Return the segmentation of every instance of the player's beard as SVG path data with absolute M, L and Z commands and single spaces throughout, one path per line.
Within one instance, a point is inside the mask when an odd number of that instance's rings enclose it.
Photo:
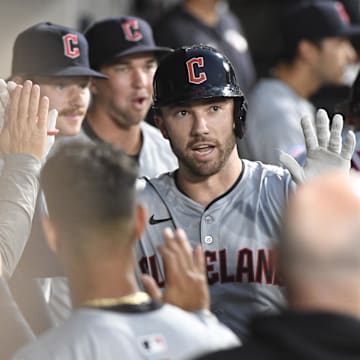
M 170 142 L 173 151 L 177 157 L 179 162 L 183 167 L 187 169 L 187 172 L 191 174 L 195 177 L 208 177 L 218 173 L 224 166 L 228 160 L 233 150 L 236 145 L 236 140 L 235 135 L 232 131 L 222 145 L 216 140 L 216 150 L 218 151 L 218 155 L 216 159 L 209 161 L 204 162 L 200 162 L 195 159 L 190 155 L 187 154 L 187 152 L 180 149 L 171 141 Z M 190 145 L 186 148 L 189 149 Z

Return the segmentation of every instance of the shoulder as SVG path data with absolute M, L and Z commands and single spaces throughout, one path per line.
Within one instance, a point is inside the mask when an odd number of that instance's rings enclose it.
M 138 193 L 143 196 L 149 194 L 158 192 L 163 193 L 175 186 L 173 178 L 174 176 L 174 172 L 168 172 L 160 175 L 156 177 L 151 178 L 147 177 L 142 177 L 136 180 L 136 189 Z
M 260 161 L 252 161 L 244 159 L 243 158 L 243 163 L 245 167 L 244 173 L 248 176 L 261 176 L 262 178 L 275 177 L 281 179 L 287 179 L 291 178 L 291 176 L 288 170 L 276 165 L 266 164 L 265 164 Z
M 71 317 L 60 326 L 49 331 L 42 335 L 34 342 L 19 350 L 15 355 L 14 360 L 36 359 L 40 360 L 45 359 L 65 360 L 86 359 L 100 359 L 101 349 L 104 347 L 104 359 L 109 358 L 105 354 L 109 352 L 105 348 L 116 343 L 115 349 L 109 351 L 116 354 L 122 343 L 127 344 L 131 336 L 129 328 L 122 319 L 121 315 L 114 316 L 114 314 L 106 311 L 93 309 L 82 309 L 76 311 Z
M 239 345 L 240 343 L 238 338 L 228 327 L 223 324 L 208 310 L 203 310 L 195 312 L 188 312 L 169 304 L 165 304 L 162 310 L 165 317 L 173 319 L 173 323 L 176 323 L 178 329 L 183 328 L 184 332 L 184 338 L 191 338 L 194 343 L 198 342 L 201 344 L 205 342 L 213 349 Z
M 270 110 L 277 107 L 280 108 L 288 107 L 296 101 L 292 95 L 292 91 L 288 87 L 288 86 L 281 81 L 276 79 L 261 79 L 255 86 L 251 92 L 249 98 L 249 109 L 252 105 L 255 109 L 259 104 L 261 105 L 266 104 L 270 106 Z
M 243 159 L 244 168 L 244 172 L 243 177 L 246 182 L 253 184 L 252 186 L 257 187 L 261 191 L 265 190 L 269 191 L 277 189 L 282 189 L 287 193 L 295 188 L 295 184 L 292 179 L 291 175 L 288 170 L 276 165 L 265 164 L 259 161 L 251 161 Z

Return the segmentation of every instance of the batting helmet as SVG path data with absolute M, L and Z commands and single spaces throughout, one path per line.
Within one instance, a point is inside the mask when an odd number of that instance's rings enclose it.
M 155 109 L 165 106 L 195 100 L 217 98 L 234 98 L 234 108 L 235 134 L 241 138 L 245 132 L 246 102 L 245 97 L 238 84 L 233 67 L 229 60 L 215 49 L 211 47 L 203 45 L 195 45 L 190 47 L 183 47 L 176 50 L 165 57 L 161 60 L 154 77 L 154 90 L 153 101 Z

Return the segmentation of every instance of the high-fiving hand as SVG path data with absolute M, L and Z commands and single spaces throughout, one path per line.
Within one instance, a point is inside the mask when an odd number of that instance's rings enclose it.
M 161 254 L 163 259 L 165 276 L 165 288 L 162 294 L 155 281 L 151 276 L 147 275 L 142 276 L 144 287 L 153 299 L 171 304 L 179 307 L 187 311 L 196 311 L 210 308 L 210 299 L 207 280 L 204 255 L 200 245 L 193 251 L 187 239 L 185 232 L 181 229 L 177 229 L 174 234 L 171 229 L 167 228 L 164 232 L 164 240 L 165 244 L 158 249 Z
M 57 110 L 51 110 L 49 113 L 49 99 L 46 97 L 40 97 L 40 89 L 39 85 L 33 85 L 31 81 L 27 80 L 23 85 L 18 85 L 10 82 L 7 84 L 2 80 L 0 80 L 0 123 L 2 123 L 0 137 L 0 150 L 3 154 L 14 153 L 19 153 L 30 154 L 40 159 L 44 158 L 54 142 L 54 138 L 58 131 L 56 129 Z
M 356 144 L 355 134 L 351 131 L 348 132 L 344 141 L 342 141 L 342 136 L 343 120 L 341 114 L 336 114 L 332 119 L 331 129 L 329 129 L 329 119 L 325 109 L 318 109 L 315 122 L 316 132 L 311 121 L 308 117 L 304 117 L 301 121 L 301 125 L 304 133 L 307 155 L 305 163 L 303 167 L 292 157 L 288 154 L 281 152 L 280 157 L 281 162 L 290 172 L 295 182 L 300 183 L 317 175 L 332 171 L 341 170 L 349 172 L 350 168 L 350 161 Z

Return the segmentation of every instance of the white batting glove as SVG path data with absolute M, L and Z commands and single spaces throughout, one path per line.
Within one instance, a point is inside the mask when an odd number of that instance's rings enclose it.
M 302 168 L 297 161 L 291 156 L 285 152 L 281 152 L 280 157 L 281 162 L 290 172 L 294 181 L 299 184 L 317 175 L 336 170 L 341 170 L 349 172 L 351 164 L 350 161 L 355 148 L 356 139 L 353 131 L 348 132 L 343 143 L 341 134 L 343 126 L 343 120 L 341 114 L 336 114 L 333 119 L 330 131 L 329 128 L 329 119 L 325 109 L 318 109 L 315 122 L 316 132 L 311 121 L 308 117 L 301 118 L 301 124 L 305 139 L 307 155 L 304 166 Z
M 6 109 L 9 101 L 10 93 L 16 86 L 16 83 L 10 81 L 7 83 L 2 79 L 0 79 L 0 127 L 1 129 L 4 125 L 6 113 Z

